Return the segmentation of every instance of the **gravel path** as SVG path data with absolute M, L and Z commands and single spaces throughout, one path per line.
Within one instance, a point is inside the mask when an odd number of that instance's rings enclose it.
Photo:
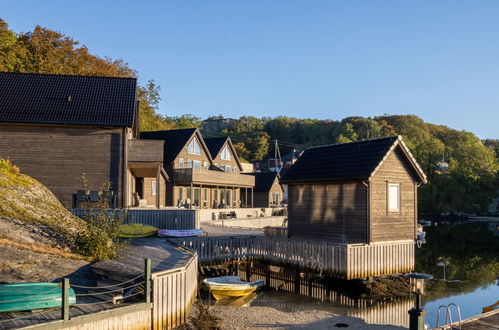
M 223 329 L 327 329 L 333 329 L 347 327 L 348 329 L 369 330 L 374 329 L 401 330 L 406 328 L 387 325 L 377 325 L 367 324 L 361 319 L 348 316 L 341 316 L 327 311 L 319 310 L 309 310 L 294 312 L 284 312 L 271 307 L 249 307 L 245 308 L 225 306 L 214 306 L 210 308 L 210 312 L 221 319 Z

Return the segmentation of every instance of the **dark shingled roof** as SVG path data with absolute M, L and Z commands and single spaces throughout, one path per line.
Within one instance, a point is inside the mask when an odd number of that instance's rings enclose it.
M 44 74 L 18 73 L 9 73 L 1 72 L 0 77 L 0 122 L 87 125 L 131 127 L 136 116 L 136 78 L 124 78 Z
M 305 182 L 335 182 L 368 180 L 392 148 L 399 145 L 406 157 L 413 166 L 415 172 L 422 182 L 426 182 L 426 177 L 405 145 L 402 141 L 401 137 L 395 136 L 391 137 L 340 144 L 323 146 L 306 149 L 296 162 L 281 178 L 280 183 Z
M 165 140 L 164 149 L 164 154 L 165 160 L 170 162 L 174 160 L 195 132 L 196 132 L 197 128 L 187 128 L 189 129 L 166 130 L 160 131 L 144 132 L 140 133 L 140 139 Z M 198 141 L 201 143 L 203 141 Z
M 253 173 L 251 174 L 255 176 L 255 184 L 254 191 L 257 192 L 265 192 L 270 191 L 275 180 L 277 176 L 278 178 L 279 173 L 275 172 L 262 172 L 258 173 Z
M 211 138 L 205 138 L 204 140 L 210 152 L 212 159 L 215 159 L 228 139 L 228 137 L 215 137 Z

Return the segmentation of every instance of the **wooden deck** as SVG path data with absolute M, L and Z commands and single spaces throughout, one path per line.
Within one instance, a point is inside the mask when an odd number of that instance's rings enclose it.
M 201 264 L 206 264 L 218 262 L 228 262 L 236 260 L 245 260 L 256 258 L 277 265 L 291 265 L 310 270 L 329 274 L 336 277 L 350 279 L 413 271 L 415 259 L 414 252 L 414 241 L 393 242 L 381 244 L 334 244 L 325 242 L 261 236 L 233 236 L 231 237 L 199 237 L 170 240 L 180 245 L 188 248 L 197 251 Z
M 487 313 L 482 314 L 466 319 L 461 322 L 461 326 L 459 329 L 459 324 L 460 323 L 456 322 L 449 326 L 434 328 L 436 330 L 448 330 L 452 329 L 471 330 L 488 330 L 499 329 L 499 310 L 495 310 Z
M 129 246 L 120 251 L 119 258 L 112 260 L 99 262 L 93 265 L 92 269 L 107 280 L 113 282 L 117 281 L 121 282 L 140 277 L 144 272 L 144 259 L 152 259 L 152 288 L 151 303 L 146 303 L 141 295 L 128 302 L 119 304 L 104 302 L 92 296 L 77 296 L 77 304 L 69 306 L 70 321 L 62 321 L 60 308 L 39 311 L 8 313 L 0 313 L 0 329 L 26 328 L 35 330 L 70 329 L 126 329 L 130 328 L 143 329 L 169 329 L 183 324 L 186 320 L 197 290 L 197 277 L 198 259 L 196 254 L 168 243 L 165 239 L 153 238 L 132 239 Z

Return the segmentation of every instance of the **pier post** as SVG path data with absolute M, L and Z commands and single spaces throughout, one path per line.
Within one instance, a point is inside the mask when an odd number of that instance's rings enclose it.
M 267 261 L 265 264 L 265 279 L 266 277 L 265 284 L 267 288 L 270 288 L 271 286 L 271 282 L 270 284 L 271 279 L 270 272 L 270 265 Z
M 145 302 L 150 304 L 151 300 L 151 259 L 145 259 L 145 281 L 144 288 Z
M 301 279 L 300 275 L 300 271 L 299 267 L 296 267 L 295 271 L 294 286 L 294 292 L 299 294 L 300 292 Z
M 61 317 L 64 321 L 68 321 L 70 319 L 69 316 L 69 291 L 70 283 L 68 278 L 64 278 L 63 280 L 62 287 L 62 300 Z
M 246 264 L 246 281 L 251 281 L 251 264 L 252 263 L 248 262 Z

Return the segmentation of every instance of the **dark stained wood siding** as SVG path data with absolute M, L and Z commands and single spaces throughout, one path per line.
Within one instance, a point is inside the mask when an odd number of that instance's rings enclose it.
M 414 239 L 415 221 L 415 182 L 413 177 L 409 165 L 400 150 L 397 147 L 387 158 L 375 174 L 371 180 L 371 197 L 370 214 L 371 242 L 377 242 L 401 240 Z M 387 183 L 400 184 L 400 212 L 387 212 Z
M 343 235 L 347 243 L 365 242 L 367 233 L 367 188 L 361 183 L 345 183 L 343 184 L 289 184 L 288 201 L 288 224 L 290 237 L 296 238 L 321 239 L 336 242 L 343 242 Z
M 122 184 L 123 176 L 123 128 L 108 129 L 92 127 L 88 127 L 36 125 L 20 125 L 0 124 L 0 157 L 10 159 L 22 172 L 35 178 L 48 187 L 61 201 L 67 207 L 72 207 L 73 193 L 82 188 L 82 174 L 85 173 L 88 180 L 90 190 L 98 190 L 103 184 L 110 182 L 113 190 L 119 194 L 118 205 L 121 205 Z
M 276 179 L 270 190 L 265 192 L 259 192 L 255 191 L 254 194 L 254 207 L 271 207 L 273 203 L 273 193 L 279 193 L 279 202 L 281 202 L 283 198 L 283 194 L 284 192 L 282 186 L 279 184 L 277 179 Z M 251 197 L 247 198 L 250 200 Z

